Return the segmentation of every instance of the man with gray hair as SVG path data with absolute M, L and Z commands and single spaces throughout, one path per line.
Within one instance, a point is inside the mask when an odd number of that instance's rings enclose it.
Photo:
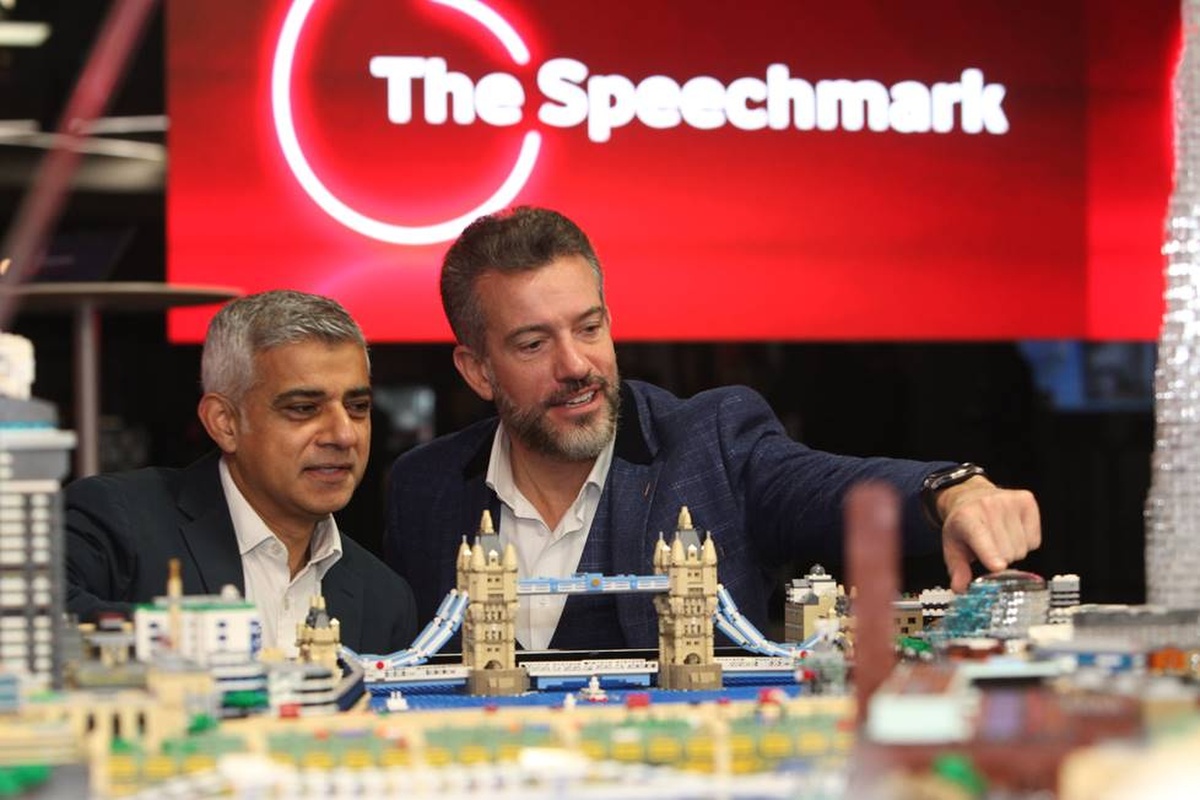
M 236 299 L 222 308 L 210 323 L 202 356 L 203 393 L 197 415 L 219 449 L 183 470 L 152 468 L 76 480 L 66 490 L 68 609 L 87 621 L 103 611 L 123 612 L 164 592 L 170 558 L 180 559 L 185 593 L 213 594 L 232 583 L 260 608 L 264 644 L 294 655 L 296 624 L 305 619 L 312 595 L 323 594 L 330 613 L 340 621 L 342 643 L 359 652 L 391 652 L 406 646 L 416 632 L 415 605 L 407 582 L 339 530 L 332 514 L 347 505 L 363 474 L 369 455 L 372 398 L 366 342 L 357 324 L 339 304 L 327 298 L 291 291 L 272 291 Z

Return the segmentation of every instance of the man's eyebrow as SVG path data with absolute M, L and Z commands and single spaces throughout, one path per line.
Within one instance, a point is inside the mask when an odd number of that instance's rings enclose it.
M 549 333 L 553 330 L 551 325 L 542 323 L 518 327 L 505 335 L 505 341 L 510 343 L 528 333 Z M 598 316 L 603 317 L 606 312 L 605 306 L 597 305 L 589 308 L 580 314 L 572 321 L 573 326 Z
M 276 405 L 282 405 L 295 400 L 323 401 L 331 395 L 324 390 L 313 388 L 296 388 L 278 394 L 272 402 Z M 372 388 L 368 386 L 360 386 L 349 389 L 343 393 L 342 398 L 353 400 L 372 397 Z
M 297 388 L 282 392 L 274 397 L 273 402 L 274 405 L 281 405 L 294 400 L 320 400 L 327 397 L 327 393 L 321 389 L 309 388 Z
M 506 335 L 505 340 L 507 343 L 511 343 L 524 335 L 532 333 L 538 333 L 549 334 L 551 329 L 549 325 L 543 324 L 532 324 L 519 327 L 513 330 Z

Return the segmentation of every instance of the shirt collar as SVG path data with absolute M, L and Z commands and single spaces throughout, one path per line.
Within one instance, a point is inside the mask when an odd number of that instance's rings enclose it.
M 517 508 L 522 498 L 516 486 L 512 471 L 510 438 L 505 426 L 501 421 L 494 436 L 485 479 L 486 485 L 494 491 L 499 499 L 512 508 Z M 596 459 L 581 489 L 581 493 L 591 487 L 602 492 L 613 459 L 615 438 L 612 438 Z
M 238 543 L 239 552 L 243 557 L 269 539 L 278 539 L 243 495 L 233 479 L 224 457 L 219 462 L 220 479 Z M 310 562 L 319 563 L 332 556 L 340 557 L 342 553 L 340 532 L 331 513 L 317 523 L 310 546 Z

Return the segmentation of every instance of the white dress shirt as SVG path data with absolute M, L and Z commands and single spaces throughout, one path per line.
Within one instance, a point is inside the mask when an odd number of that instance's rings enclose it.
M 502 545 L 513 544 L 518 559 L 518 578 L 541 577 L 566 577 L 576 572 L 597 509 L 613 456 L 615 439 L 599 455 L 577 497 L 554 529 L 550 530 L 533 504 L 516 488 L 511 466 L 509 437 L 502 423 L 495 434 L 485 481 L 501 501 L 501 517 L 498 531 Z M 515 638 L 525 649 L 547 649 L 560 619 L 566 600 L 565 595 L 537 595 L 519 597 Z
M 247 599 L 257 606 L 262 621 L 263 647 L 276 647 L 288 657 L 297 657 L 296 636 L 297 625 L 306 618 L 313 596 L 321 592 L 321 580 L 330 567 L 340 559 L 342 552 L 339 530 L 331 514 L 317 524 L 309 549 L 309 560 L 295 577 L 291 576 L 286 545 L 271 531 L 241 493 L 222 458 L 219 467 L 221 482 L 237 538 L 241 556 Z

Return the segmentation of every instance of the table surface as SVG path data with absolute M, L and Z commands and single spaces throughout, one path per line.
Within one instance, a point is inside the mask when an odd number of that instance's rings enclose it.
M 9 292 L 17 296 L 17 312 L 66 312 L 75 310 L 86 304 L 99 310 L 115 312 L 155 311 L 178 307 L 219 303 L 242 294 L 242 290 L 230 287 L 170 284 L 155 282 L 130 282 L 58 282 L 0 286 L 0 293 Z

